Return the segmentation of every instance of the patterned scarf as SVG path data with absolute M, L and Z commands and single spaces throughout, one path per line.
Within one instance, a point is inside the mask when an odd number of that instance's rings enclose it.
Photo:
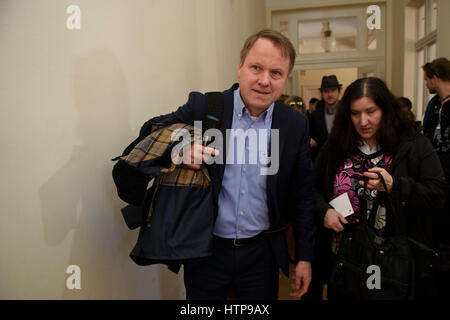
M 352 156 L 341 163 L 337 170 L 333 187 L 334 198 L 344 193 L 348 194 L 354 213 L 346 218 L 349 223 L 357 223 L 360 216 L 360 207 L 361 201 L 365 201 L 364 195 L 364 187 L 359 184 L 359 181 L 364 181 L 364 177 L 363 173 L 374 167 L 378 167 L 383 168 L 389 172 L 392 161 L 392 155 L 381 151 L 368 155 L 365 154 L 358 149 L 356 155 Z M 378 191 L 374 190 L 366 190 L 367 208 L 368 218 L 372 212 L 376 210 L 374 229 L 379 230 L 384 228 L 386 224 L 386 210 L 383 202 L 379 200 L 378 205 L 375 209 L 374 206 L 375 200 L 378 196 Z M 337 253 L 339 247 L 342 239 L 342 233 L 335 233 L 332 242 L 332 252 Z

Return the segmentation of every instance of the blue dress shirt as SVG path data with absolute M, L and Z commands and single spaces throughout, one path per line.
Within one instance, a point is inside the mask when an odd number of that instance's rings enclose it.
M 270 141 L 270 132 L 274 102 L 257 118 L 251 117 L 240 95 L 239 87 L 234 93 L 234 107 L 232 123 L 232 130 L 227 130 L 227 156 L 223 179 L 218 201 L 218 214 L 213 233 L 217 236 L 224 238 L 248 238 L 270 228 L 267 201 L 266 182 L 267 176 L 260 173 L 267 165 L 267 160 Z

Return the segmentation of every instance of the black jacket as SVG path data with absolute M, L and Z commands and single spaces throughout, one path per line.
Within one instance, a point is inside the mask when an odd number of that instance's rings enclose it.
M 320 150 L 323 146 L 328 138 L 328 132 L 326 124 L 325 115 L 325 108 L 324 101 L 322 100 L 318 102 L 316 110 L 311 114 L 309 118 L 310 128 L 310 132 L 311 138 L 317 142 L 317 147 L 312 149 L 313 160 L 315 159 Z
M 402 139 L 394 153 L 390 173 L 393 178 L 393 186 L 389 195 L 396 211 L 405 219 L 408 236 L 433 247 L 437 246 L 432 232 L 432 222 L 437 211 L 444 206 L 446 184 L 443 171 L 436 153 L 430 143 L 424 136 L 412 133 Z M 327 203 L 333 199 L 333 185 L 338 164 L 334 161 L 329 151 L 329 146 L 326 144 L 317 157 L 315 164 L 315 184 L 316 216 L 318 225 L 323 227 L 323 219 L 327 210 L 332 207 Z

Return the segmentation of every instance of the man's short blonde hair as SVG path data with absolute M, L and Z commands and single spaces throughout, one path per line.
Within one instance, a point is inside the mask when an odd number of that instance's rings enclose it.
M 260 38 L 264 38 L 269 40 L 273 43 L 275 47 L 281 49 L 283 55 L 289 57 L 290 61 L 289 73 L 291 72 L 294 66 L 295 62 L 296 52 L 294 47 L 289 39 L 279 32 L 274 30 L 268 29 L 264 29 L 250 36 L 245 42 L 241 50 L 240 55 L 240 60 L 241 64 L 243 64 L 248 53 L 253 46 L 256 41 Z

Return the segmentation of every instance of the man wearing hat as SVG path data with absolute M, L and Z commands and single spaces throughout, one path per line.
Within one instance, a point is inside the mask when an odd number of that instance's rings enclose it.
M 323 76 L 320 89 L 321 95 L 321 100 L 317 103 L 315 111 L 311 115 L 309 119 L 310 125 L 310 133 L 311 139 L 310 143 L 312 160 L 314 160 L 323 145 L 327 139 L 332 127 L 342 86 L 338 81 L 335 75 Z M 328 247 L 331 240 L 329 238 L 330 234 L 325 232 L 316 234 L 315 257 L 312 264 L 315 271 L 308 292 L 301 298 L 304 300 L 322 300 L 323 290 L 323 286 L 327 281 L 326 276 L 329 271 L 325 269 L 329 264 L 323 253 L 328 252 Z
M 313 160 L 318 153 L 320 149 L 327 139 L 332 127 L 336 111 L 336 108 L 341 90 L 342 84 L 338 83 L 337 77 L 334 74 L 329 76 L 323 76 L 320 89 L 322 99 L 318 104 L 315 111 L 311 114 L 310 121 L 311 149 Z

